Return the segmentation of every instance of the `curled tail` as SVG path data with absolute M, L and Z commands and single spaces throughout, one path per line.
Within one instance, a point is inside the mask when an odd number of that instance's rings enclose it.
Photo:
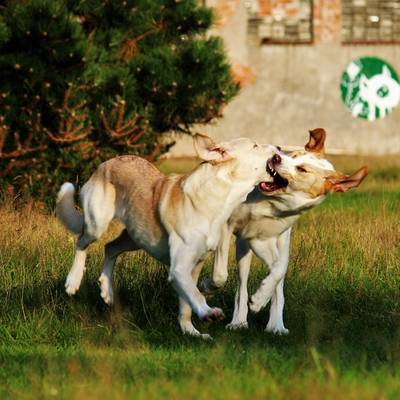
M 65 182 L 61 187 L 59 191 L 57 196 L 56 209 L 56 213 L 58 217 L 65 227 L 75 234 L 80 235 L 83 230 L 83 225 L 84 221 L 83 216 L 75 207 L 74 199 L 74 195 L 75 189 L 73 184 L 69 182 Z

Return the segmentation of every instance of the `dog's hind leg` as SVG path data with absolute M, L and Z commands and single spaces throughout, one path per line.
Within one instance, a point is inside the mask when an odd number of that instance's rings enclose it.
M 66 280 L 65 287 L 67 294 L 74 295 L 78 290 L 80 286 L 83 276 L 85 268 L 85 264 L 87 253 L 87 247 L 97 239 L 89 235 L 83 233 L 79 238 L 76 245 L 76 250 L 74 259 L 73 264 L 69 273 Z
M 101 296 L 106 304 L 111 305 L 113 301 L 112 275 L 116 260 L 119 255 L 124 252 L 137 250 L 139 248 L 133 240 L 129 235 L 125 228 L 118 237 L 114 240 L 106 244 L 105 249 L 105 258 L 102 272 L 98 280 L 101 292 Z
M 179 315 L 178 319 L 182 332 L 191 336 L 200 337 L 204 339 L 212 339 L 210 335 L 206 334 L 202 334 L 193 326 L 191 318 L 192 316 L 192 310 L 189 304 L 181 297 L 179 297 Z M 195 284 L 197 283 L 199 275 L 203 266 L 204 261 L 200 261 L 192 271 L 192 277 Z
M 106 182 L 91 179 L 83 187 L 81 193 L 81 199 L 83 207 L 84 219 L 83 232 L 79 237 L 76 246 L 76 251 L 72 267 L 67 277 L 65 285 L 67 294 L 72 295 L 76 293 L 80 286 L 85 269 L 85 264 L 87 253 L 87 249 L 89 245 L 99 239 L 106 230 L 114 216 L 115 208 L 115 191 L 114 186 Z
M 248 242 L 238 238 L 236 241 L 236 257 L 238 265 L 238 285 L 235 297 L 235 306 L 232 321 L 225 327 L 228 329 L 234 330 L 248 327 L 247 319 L 248 309 L 248 296 L 247 283 L 253 254 Z

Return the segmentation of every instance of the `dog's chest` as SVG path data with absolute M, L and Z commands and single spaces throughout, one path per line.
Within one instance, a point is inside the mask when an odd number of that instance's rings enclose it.
M 278 236 L 292 226 L 297 220 L 299 216 L 289 216 L 281 217 L 274 215 L 271 211 L 264 208 L 253 207 L 247 210 L 248 212 L 244 214 L 235 216 L 237 217 L 234 222 L 234 233 L 241 238 L 249 240 L 254 238 L 265 239 Z

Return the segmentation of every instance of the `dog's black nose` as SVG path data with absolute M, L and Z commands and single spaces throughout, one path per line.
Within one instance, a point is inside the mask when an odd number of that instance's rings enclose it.
M 274 164 L 279 164 L 283 161 L 282 160 L 280 155 L 276 153 L 272 158 L 273 165 Z

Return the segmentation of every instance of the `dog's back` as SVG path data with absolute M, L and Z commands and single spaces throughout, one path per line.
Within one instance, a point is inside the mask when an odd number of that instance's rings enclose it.
M 104 187 L 104 194 L 111 190 L 115 190 L 114 217 L 124 223 L 130 236 L 136 244 L 161 261 L 169 262 L 168 238 L 159 216 L 159 208 L 160 199 L 171 178 L 168 178 L 149 162 L 140 157 L 132 156 L 120 156 L 104 162 L 92 176 L 82 189 L 83 197 L 86 195 L 87 190 L 99 185 Z M 85 201 L 82 197 L 83 205 Z

